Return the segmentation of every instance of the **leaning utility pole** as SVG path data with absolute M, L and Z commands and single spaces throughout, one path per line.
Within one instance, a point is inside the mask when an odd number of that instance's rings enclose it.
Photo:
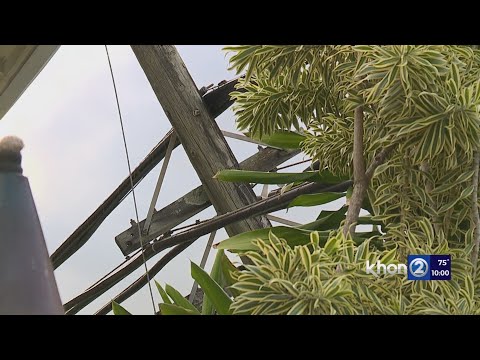
M 132 45 L 132 48 L 156 95 L 175 131 L 203 185 L 208 197 L 218 213 L 222 214 L 248 205 L 256 201 L 256 197 L 253 191 L 247 184 L 223 182 L 212 178 L 218 171 L 226 169 L 238 169 L 239 165 L 218 126 L 205 106 L 195 84 L 175 47 L 170 45 Z M 257 216 L 226 226 L 227 233 L 231 236 L 244 232 L 272 226 L 265 216 Z

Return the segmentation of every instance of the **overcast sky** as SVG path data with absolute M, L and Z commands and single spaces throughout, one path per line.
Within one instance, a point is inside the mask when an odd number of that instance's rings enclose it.
M 110 75 L 104 46 L 62 46 L 35 80 L 0 122 L 0 136 L 16 135 L 24 140 L 23 161 L 24 174 L 29 179 L 50 254 L 81 224 L 128 175 L 128 171 Z M 129 46 L 109 46 L 124 123 L 132 169 L 136 167 L 171 127 L 144 74 Z M 107 219 L 86 244 L 55 271 L 61 296 L 64 303 L 75 297 L 125 259 L 114 241 L 115 236 L 130 227 L 129 220 L 136 218 L 131 194 Z M 180 53 L 198 87 L 233 78 L 236 74 L 228 70 L 228 60 L 220 45 L 177 46 Z M 200 183 L 182 148 L 178 147 L 173 154 L 156 207 L 159 209 L 180 197 Z M 166 266 L 155 278 L 162 284 L 170 283 L 185 295 L 189 293 L 192 285 L 189 260 L 199 263 L 207 240 L 206 236 L 199 240 Z M 139 215 L 143 220 L 146 216 L 161 165 L 158 165 L 136 188 Z M 92 314 L 145 272 L 142 267 L 82 310 L 79 314 Z M 148 289 L 144 288 L 122 304 L 134 314 L 151 314 L 152 310 Z M 320 208 L 296 209 L 275 213 L 300 223 L 315 220 Z M 227 139 L 237 158 L 240 162 L 257 151 L 256 145 Z M 229 110 L 216 120 L 223 130 L 235 131 L 234 114 Z M 211 207 L 194 218 L 205 219 L 216 215 Z M 223 230 L 217 233 L 215 243 L 227 237 Z M 212 249 L 207 266 L 209 270 L 216 252 Z M 150 267 L 160 258 L 161 253 L 147 263 Z M 161 300 L 154 286 L 155 303 Z M 327 207 L 333 209 L 341 206 L 341 201 Z M 289 162 L 302 160 L 301 154 Z M 288 170 L 302 170 L 304 166 Z

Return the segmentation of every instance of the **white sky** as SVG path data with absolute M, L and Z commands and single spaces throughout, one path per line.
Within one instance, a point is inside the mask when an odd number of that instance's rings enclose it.
M 0 122 L 0 137 L 14 134 L 24 140 L 23 161 L 24 174 L 29 179 L 50 254 L 91 214 L 128 174 L 120 127 L 104 46 L 77 46 L 62 46 L 35 80 Z M 171 127 L 144 74 L 129 46 L 109 46 L 124 123 L 132 169 L 134 169 Z M 125 259 L 113 240 L 116 235 L 130 227 L 129 220 L 135 218 L 131 194 L 107 219 L 87 243 L 55 271 L 61 296 L 64 303 L 75 297 Z M 235 73 L 227 70 L 228 60 L 220 45 L 177 46 L 180 53 L 198 87 L 234 78 Z M 182 148 L 178 147 L 173 154 L 156 207 L 158 210 L 201 184 Z M 155 278 L 162 284 L 169 283 L 185 295 L 189 293 L 193 282 L 190 277 L 190 260 L 199 263 L 207 240 L 205 235 L 166 266 Z M 136 188 L 139 217 L 145 219 L 161 165 L 158 165 Z M 92 314 L 145 272 L 142 267 L 82 310 L 79 314 Z M 152 310 L 147 286 L 122 304 L 134 314 L 151 314 Z M 301 223 L 314 220 L 322 208 L 290 209 L 288 218 Z M 239 162 L 256 152 L 256 145 L 227 139 Z M 216 120 L 223 130 L 235 131 L 234 114 L 229 110 Z M 215 212 L 211 207 L 194 218 L 204 219 L 214 216 Z M 338 209 L 343 202 L 339 200 L 323 209 Z M 223 230 L 217 233 L 215 243 L 227 237 Z M 211 267 L 215 254 L 212 249 L 206 269 Z M 161 300 L 152 283 L 156 304 Z M 158 255 L 148 262 L 149 268 L 159 259 Z M 288 170 L 303 170 L 305 164 Z M 287 218 L 285 210 L 275 214 Z M 302 160 L 300 155 L 289 162 Z

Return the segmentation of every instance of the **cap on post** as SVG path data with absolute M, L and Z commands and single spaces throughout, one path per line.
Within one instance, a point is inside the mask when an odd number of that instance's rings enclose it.
M 22 140 L 16 137 L 8 136 L 0 140 L 0 314 L 64 314 L 63 308 L 54 276 L 53 271 L 29 184 L 28 179 L 22 175 L 21 160 Z
M 20 152 L 24 146 L 23 142 L 20 138 L 13 136 L 6 136 L 0 140 L 0 172 L 9 172 L 22 173 L 21 162 L 22 157 Z

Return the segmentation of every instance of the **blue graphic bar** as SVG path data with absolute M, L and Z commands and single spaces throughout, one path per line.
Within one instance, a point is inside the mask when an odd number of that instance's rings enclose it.
M 408 280 L 451 280 L 451 255 L 409 255 L 407 268 L 408 272 Z

